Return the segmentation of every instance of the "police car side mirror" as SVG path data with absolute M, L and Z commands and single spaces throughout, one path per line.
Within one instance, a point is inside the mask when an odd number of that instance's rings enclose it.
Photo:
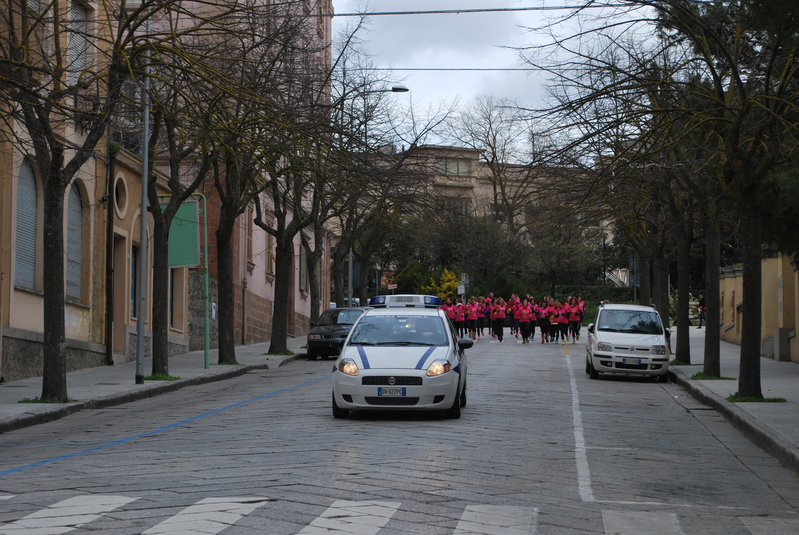
M 594 333 L 594 324 L 592 323 L 588 325 L 587 329 L 589 333 Z
M 463 339 L 458 340 L 458 344 L 459 350 L 463 351 L 464 350 L 473 347 L 474 343 L 471 339 L 465 338 Z

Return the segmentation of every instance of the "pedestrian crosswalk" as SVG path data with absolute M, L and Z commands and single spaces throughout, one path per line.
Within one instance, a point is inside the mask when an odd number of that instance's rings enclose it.
M 115 495 L 83 495 L 68 498 L 6 523 L 0 523 L 0 535 L 56 535 L 65 534 L 85 526 L 87 530 L 104 531 L 101 527 L 86 526 L 114 512 L 121 511 L 141 498 Z M 153 525 L 144 531 L 135 531 L 144 535 L 211 535 L 220 533 L 268 503 L 279 501 L 265 497 L 208 497 L 186 507 L 172 516 L 161 521 L 154 516 Z M 288 532 L 284 530 L 270 531 L 268 524 L 259 521 L 252 533 L 281 533 L 301 535 L 378 535 L 396 516 L 403 503 L 390 501 L 357 501 L 337 500 L 305 527 Z M 538 529 L 539 507 L 484 505 L 466 505 L 451 535 L 535 535 Z M 677 514 L 670 512 L 602 509 L 601 519 L 605 535 L 690 535 L 681 525 Z M 754 535 L 775 535 L 787 533 L 799 533 L 799 519 L 764 516 L 738 516 L 743 529 Z M 8 519 L 13 508 L 7 511 L 7 505 L 14 504 L 15 495 L 1 495 L 0 518 Z M 151 518 L 146 509 L 133 507 L 135 511 L 144 513 L 140 519 Z M 113 517 L 113 521 L 119 522 L 121 517 Z M 132 518 L 129 511 L 123 518 Z
M 96 520 L 104 515 L 137 499 L 123 496 L 94 495 L 90 496 L 78 496 L 61 501 L 26 516 L 6 526 L 0 526 L 0 535 L 53 535 L 67 533 L 81 526 Z

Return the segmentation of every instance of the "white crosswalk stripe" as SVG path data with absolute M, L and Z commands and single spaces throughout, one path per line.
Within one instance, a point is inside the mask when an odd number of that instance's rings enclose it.
M 643 533 L 650 535 L 682 535 L 683 532 L 676 514 L 663 512 L 642 512 L 624 511 L 602 510 L 605 533 L 607 535 L 639 535 Z
M 31 514 L 11 524 L 0 526 L 0 535 L 57 535 L 67 533 L 83 525 L 93 521 L 118 508 L 138 499 L 124 496 L 90 495 L 92 496 L 79 496 L 67 499 Z
M 791 519 L 767 517 L 739 517 L 749 531 L 754 535 L 786 535 L 799 533 L 799 519 Z
M 155 526 L 143 532 L 143 535 L 167 534 L 172 535 L 182 534 L 213 535 L 234 524 L 243 517 L 270 501 L 268 498 L 258 497 L 247 498 L 243 497 L 229 498 L 207 498 L 202 500 Z
M 481 505 L 467 506 L 453 534 L 454 535 L 530 535 L 535 529 L 534 520 L 537 516 L 537 510 L 528 507 Z
M 334 503 L 307 527 L 300 531 L 298 535 L 376 535 L 381 528 L 389 521 L 401 504 L 397 502 L 366 501 L 358 502 L 339 500 Z
M 81 495 L 64 500 L 39 510 L 9 524 L 0 524 L 0 535 L 61 535 L 82 527 L 138 499 L 134 497 L 110 495 Z M 213 497 L 203 499 L 141 533 L 145 535 L 217 535 L 275 498 L 257 497 Z M 378 535 L 400 508 L 402 502 L 338 500 L 296 535 Z M 487 505 L 468 505 L 451 535 L 535 535 L 538 528 L 539 507 Z M 605 509 L 601 511 L 605 535 L 684 535 L 677 513 L 649 512 Z M 752 535 L 783 535 L 799 533 L 799 519 L 774 516 L 737 517 Z M 0 502 L 9 503 L 16 495 L 0 495 Z

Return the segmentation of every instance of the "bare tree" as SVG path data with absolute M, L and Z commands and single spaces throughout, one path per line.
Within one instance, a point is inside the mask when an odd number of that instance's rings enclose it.
M 120 99 L 122 85 L 129 76 L 140 68 L 143 50 L 155 42 L 138 38 L 146 20 L 162 13 L 166 5 L 147 1 L 128 11 L 124 1 L 121 5 L 102 3 L 91 10 L 78 3 L 5 2 L 0 19 L 0 104 L 4 135 L 22 158 L 30 157 L 43 190 L 44 268 L 42 289 L 44 297 L 44 359 L 42 399 L 67 401 L 64 307 L 64 191 L 92 156 L 97 145 L 105 135 L 109 121 Z

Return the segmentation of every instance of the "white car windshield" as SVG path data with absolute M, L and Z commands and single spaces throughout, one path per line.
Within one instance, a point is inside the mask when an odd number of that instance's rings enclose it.
M 604 310 L 600 313 L 597 330 L 602 331 L 647 334 L 663 334 L 663 329 L 658 314 L 652 311 L 628 310 Z
M 417 316 L 398 315 L 394 316 L 376 316 L 363 318 L 356 327 L 350 338 L 350 345 L 409 345 L 442 346 L 447 345 L 446 326 L 440 317 L 429 316 L 421 317 Z

